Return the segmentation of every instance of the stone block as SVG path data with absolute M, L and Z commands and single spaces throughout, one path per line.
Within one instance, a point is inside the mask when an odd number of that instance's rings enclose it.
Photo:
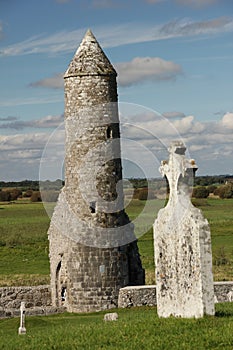
M 118 319 L 118 313 L 114 312 L 115 313 L 108 313 L 104 315 L 104 321 L 117 321 Z

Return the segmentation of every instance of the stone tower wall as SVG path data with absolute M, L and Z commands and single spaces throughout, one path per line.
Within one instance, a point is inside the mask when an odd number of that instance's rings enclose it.
M 72 77 L 65 78 L 65 94 L 66 98 L 65 102 L 66 142 L 66 165 L 65 169 L 66 189 L 66 194 L 73 209 L 77 209 L 77 200 L 82 201 L 83 205 L 78 207 L 78 211 L 82 210 L 82 215 L 91 220 L 93 219 L 90 209 L 90 203 L 95 202 L 100 208 L 102 200 L 98 201 L 98 197 L 109 201 L 114 200 L 118 196 L 119 207 L 123 208 L 123 198 L 122 187 L 118 188 L 118 194 L 116 191 L 116 185 L 122 178 L 122 172 L 120 154 L 120 138 L 118 113 L 117 106 L 116 79 L 115 75 L 95 75 L 90 76 Z M 114 139 L 114 146 L 110 143 Z M 85 195 L 86 203 L 83 201 Z M 97 175 L 94 171 L 98 171 Z
M 96 311 L 116 307 L 118 303 L 118 296 L 120 288 L 130 284 L 144 284 L 144 272 L 141 265 L 135 236 L 127 215 L 124 210 L 123 204 L 122 171 L 120 153 L 120 138 L 117 99 L 116 73 L 90 31 L 84 39 L 65 75 L 65 119 L 66 141 L 65 176 L 65 185 L 59 197 L 57 205 L 54 211 L 49 231 L 51 275 L 51 284 L 52 304 L 58 306 L 66 306 L 68 311 L 77 312 Z

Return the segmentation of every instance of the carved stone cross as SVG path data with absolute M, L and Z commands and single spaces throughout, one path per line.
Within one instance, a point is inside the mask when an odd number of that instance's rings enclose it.
M 25 302 L 21 302 L 20 311 L 20 326 L 18 330 L 18 334 L 26 334 L 25 321 L 25 311 L 26 313 L 25 306 Z
M 154 242 L 156 273 L 157 297 L 157 305 L 158 315 L 162 317 L 176 316 L 183 317 L 201 317 L 205 314 L 214 315 L 214 297 L 212 267 L 212 259 L 210 229 L 207 221 L 203 216 L 200 210 L 193 206 L 190 199 L 190 185 L 197 167 L 194 160 L 185 159 L 185 152 L 186 148 L 182 142 L 178 141 L 173 141 L 169 149 L 169 160 L 162 162 L 160 169 L 163 176 L 166 176 L 169 186 L 170 192 L 169 199 L 166 207 L 160 210 L 154 224 Z

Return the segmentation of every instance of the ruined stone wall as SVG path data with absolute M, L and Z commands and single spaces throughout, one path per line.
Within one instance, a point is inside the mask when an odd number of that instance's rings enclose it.
M 156 285 L 146 285 L 144 286 L 137 286 L 125 287 L 120 289 L 119 296 L 119 300 L 118 307 L 123 308 L 131 307 L 136 306 L 153 306 L 157 305 L 156 296 Z M 231 282 L 215 282 L 214 285 L 215 303 L 220 302 L 233 302 L 233 281 Z
M 119 297 L 118 304 L 119 308 L 124 308 L 138 306 L 153 306 L 157 305 L 156 296 L 156 286 L 154 285 L 146 285 L 142 286 L 132 286 L 121 288 L 119 293 Z
M 25 302 L 26 310 L 26 315 L 43 315 L 59 313 L 66 311 L 66 307 L 53 307 L 51 301 L 51 290 L 49 285 L 40 285 L 42 286 L 7 287 L 0 287 L 0 317 L 8 317 L 19 316 L 20 312 L 20 305 L 23 300 Z M 136 306 L 156 306 L 156 285 L 144 285 L 142 286 L 130 286 L 119 289 L 119 295 L 118 308 L 124 308 Z M 214 282 L 215 302 L 233 302 L 233 282 Z
M 214 284 L 215 302 L 233 302 L 233 282 L 215 282 Z
M 6 317 L 19 315 L 19 310 L 21 302 L 24 301 L 27 309 L 30 309 L 30 312 L 34 311 L 33 314 L 44 314 L 48 312 L 51 307 L 51 291 L 49 285 L 42 285 L 40 286 L 34 286 L 12 287 L 4 287 L 0 288 L 0 317 Z
M 14 308 L 18 309 L 22 301 L 26 302 L 25 303 L 25 307 L 27 308 L 43 306 L 51 306 L 51 291 L 49 285 L 43 285 L 39 286 L 7 287 L 0 287 L 0 308 Z

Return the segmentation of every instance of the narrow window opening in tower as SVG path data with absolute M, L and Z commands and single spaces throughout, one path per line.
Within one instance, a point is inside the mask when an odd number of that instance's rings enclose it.
M 97 202 L 94 201 L 90 202 L 90 209 L 91 213 L 95 213 L 96 211 L 96 203 Z
M 113 137 L 113 133 L 111 128 L 109 125 L 106 130 L 106 135 L 107 139 L 109 139 Z
M 64 301 L 66 300 L 66 296 L 67 292 L 66 287 L 62 287 L 61 294 L 61 300 Z
M 60 306 L 59 293 L 60 295 L 60 281 L 61 265 L 61 261 L 60 261 L 57 266 L 56 271 L 56 282 L 55 280 L 56 286 L 56 300 L 57 306 Z

